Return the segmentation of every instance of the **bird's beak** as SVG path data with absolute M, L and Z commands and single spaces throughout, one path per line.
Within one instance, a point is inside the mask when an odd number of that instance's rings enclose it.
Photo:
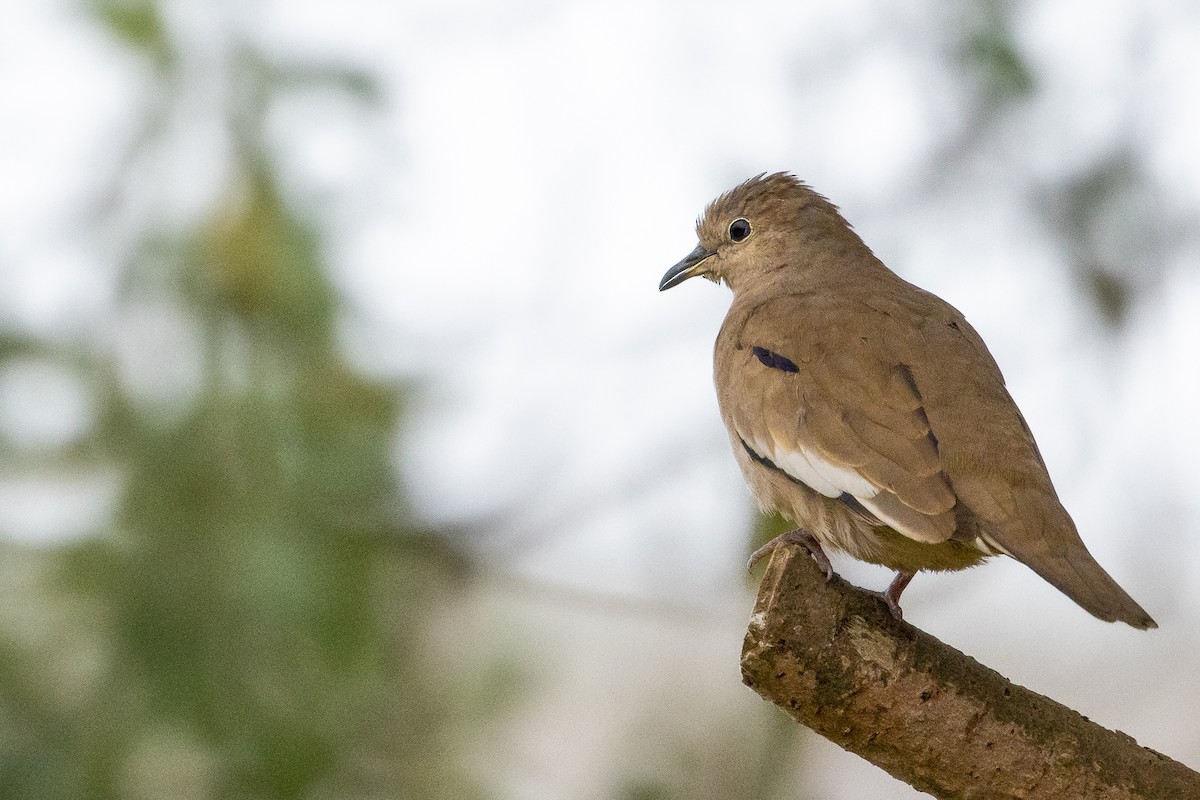
M 660 281 L 659 290 L 663 291 L 679 284 L 688 279 L 704 272 L 704 263 L 715 254 L 705 250 L 703 246 L 698 244 L 695 249 L 679 262 L 668 270 Z

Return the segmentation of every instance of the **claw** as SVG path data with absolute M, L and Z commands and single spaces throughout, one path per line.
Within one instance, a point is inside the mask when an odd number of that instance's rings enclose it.
M 893 617 L 901 621 L 903 620 L 903 612 L 899 605 L 899 600 L 902 593 L 912 579 L 915 573 L 900 571 L 895 576 L 885 591 L 878 594 L 886 604 Z
M 776 536 L 750 555 L 747 565 L 747 571 L 751 570 L 755 564 L 782 544 L 791 543 L 799 544 L 807 550 L 822 571 L 828 583 L 833 580 L 834 573 L 831 563 L 822 548 L 818 540 L 810 533 L 803 529 L 796 529 Z M 904 590 L 902 585 L 900 591 Z

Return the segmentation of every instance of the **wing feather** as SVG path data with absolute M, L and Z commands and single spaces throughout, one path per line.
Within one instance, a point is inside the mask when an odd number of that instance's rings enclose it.
M 806 316 L 796 306 L 808 300 L 788 297 L 758 306 L 745 322 L 731 358 L 718 362 L 718 385 L 737 386 L 736 392 L 723 392 L 723 410 L 740 437 L 793 479 L 830 498 L 848 495 L 897 531 L 921 542 L 941 542 L 954 535 L 956 497 L 948 480 L 915 384 L 881 344 L 878 331 L 795 323 Z M 773 368 L 772 364 L 796 365 L 796 370 Z

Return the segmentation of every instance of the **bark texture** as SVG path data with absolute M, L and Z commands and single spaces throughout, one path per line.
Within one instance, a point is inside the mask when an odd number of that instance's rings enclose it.
M 1024 688 L 933 637 L 893 618 L 881 600 L 836 578 L 829 585 L 806 551 L 797 546 L 777 547 L 768 566 L 744 643 L 742 662 L 743 682 L 806 726 L 916 788 L 940 798 L 1093 798 L 1100 800 L 1200 798 L 1200 774 L 1118 732 L 1101 727 L 1059 703 Z

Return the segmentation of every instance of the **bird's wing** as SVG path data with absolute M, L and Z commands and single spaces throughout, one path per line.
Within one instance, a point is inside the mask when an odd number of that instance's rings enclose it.
M 717 341 L 716 377 L 723 414 L 733 430 L 752 454 L 786 472 L 791 478 L 830 498 L 851 498 L 885 524 L 914 540 L 933 543 L 943 541 L 954 535 L 956 498 L 943 467 L 937 443 L 908 365 L 896 359 L 879 311 L 836 298 L 798 294 L 775 297 L 731 318 Z
M 1005 386 L 1003 375 L 980 336 L 957 310 L 934 295 L 915 289 L 905 295 L 907 302 L 873 303 L 893 359 L 905 364 L 936 441 L 942 467 L 960 504 L 978 521 L 986 544 L 1028 563 L 1052 552 L 1067 553 L 1083 546 L 1069 516 L 1060 503 L 1030 429 Z
M 918 348 L 906 355 L 916 387 L 936 438 L 945 472 L 962 508 L 969 512 L 984 543 L 1021 561 L 1094 615 L 1107 621 L 1122 620 L 1137 628 L 1157 627 L 1155 622 L 1090 555 L 1071 518 L 1059 500 L 1030 429 L 1004 385 L 1003 376 L 979 336 L 954 308 L 933 296 L 922 292 L 913 296 L 915 316 L 902 323 L 903 311 L 886 314 L 902 328 L 919 331 L 919 337 L 896 340 L 904 346 Z

